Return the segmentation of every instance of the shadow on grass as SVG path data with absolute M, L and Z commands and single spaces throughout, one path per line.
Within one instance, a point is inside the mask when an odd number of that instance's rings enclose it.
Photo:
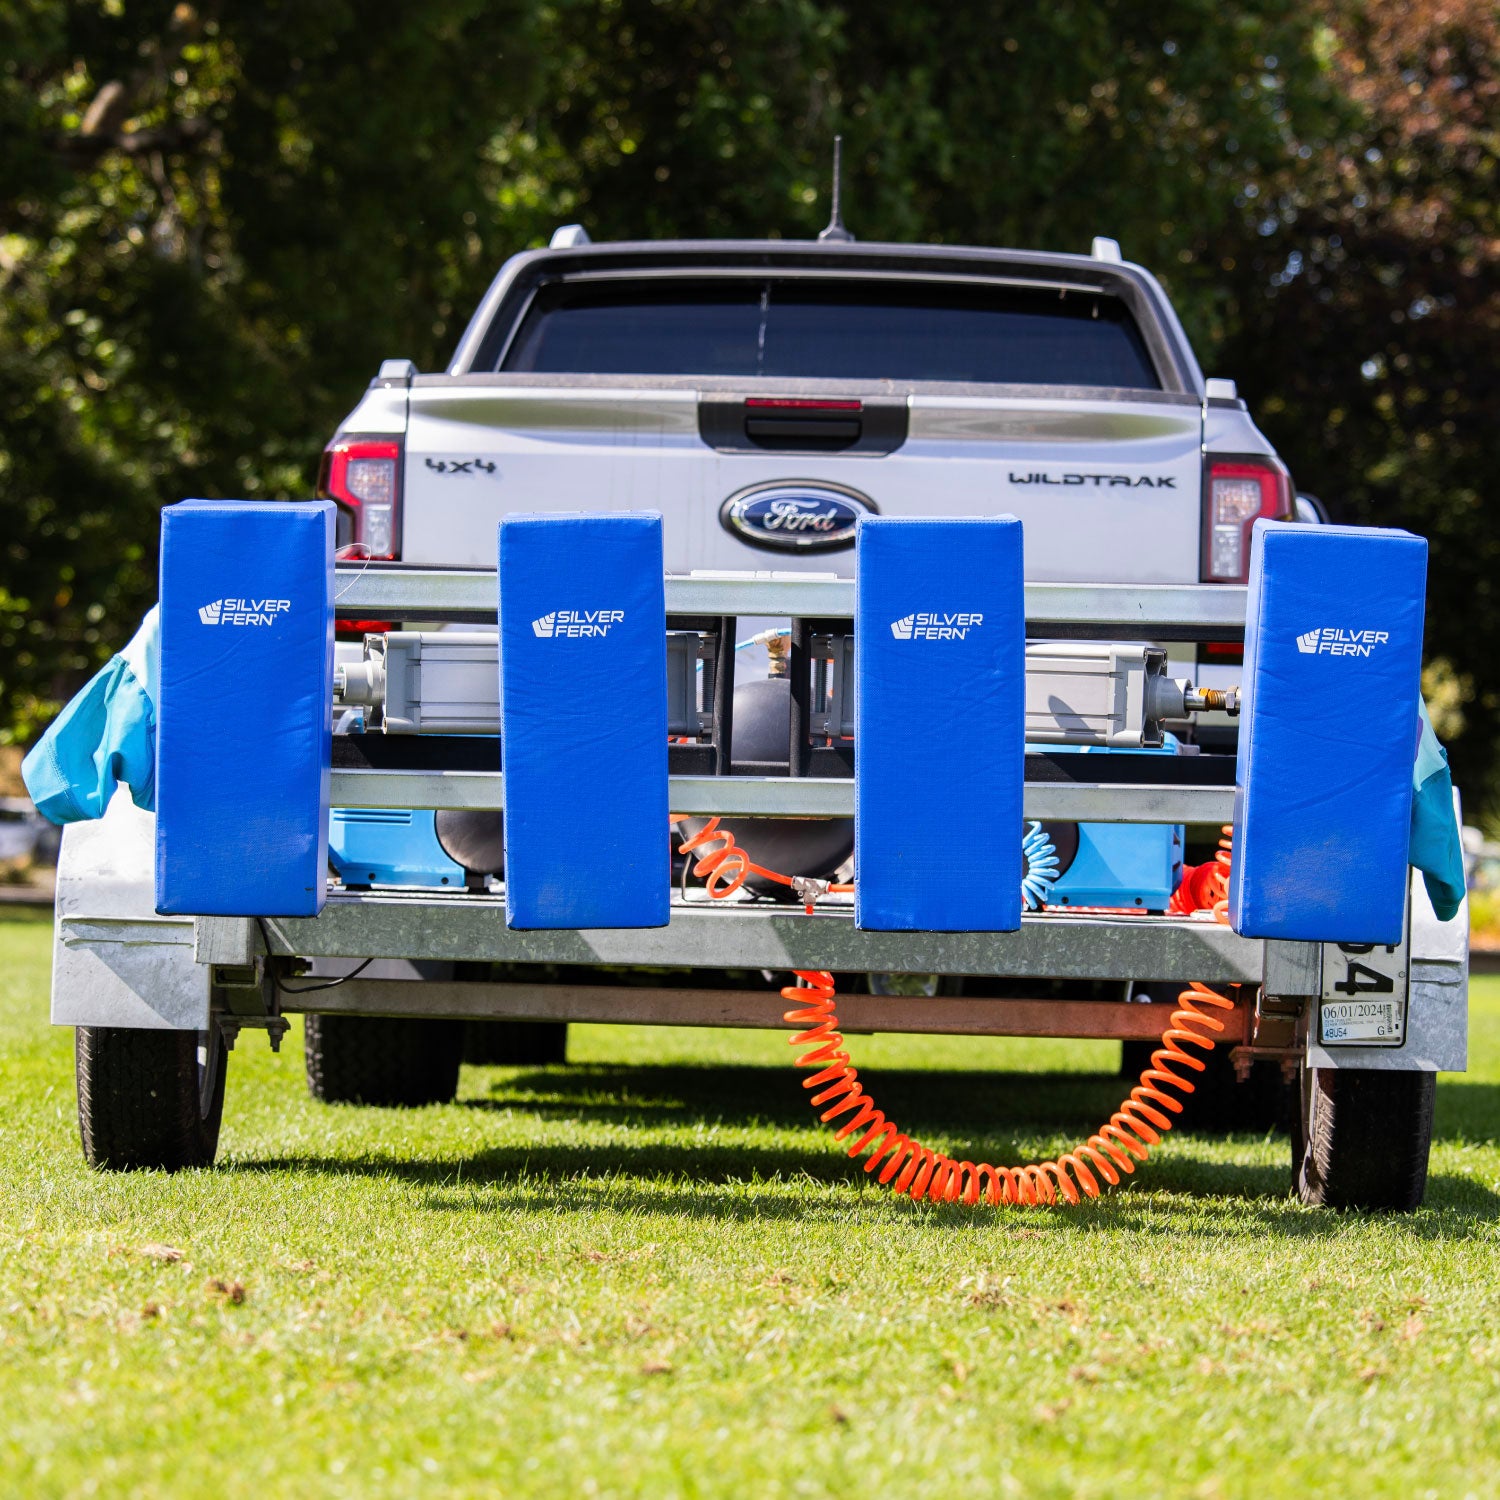
M 815 1121 L 797 1073 L 762 1066 L 586 1065 L 506 1074 L 482 1097 L 459 1105 L 475 1111 L 523 1111 L 554 1122 L 639 1129 L 640 1138 L 496 1147 L 469 1154 L 412 1158 L 406 1155 L 279 1157 L 226 1164 L 226 1170 L 388 1177 L 421 1188 L 423 1205 L 436 1211 L 500 1210 L 610 1211 L 740 1220 L 910 1216 L 913 1207 L 876 1186 Z M 1083 1140 L 1114 1110 L 1125 1092 L 1124 1080 L 1104 1075 L 955 1073 L 891 1070 L 871 1079 L 879 1105 L 916 1137 L 984 1160 L 1028 1159 L 1016 1136 Z M 1352 1216 L 1307 1210 L 1290 1199 L 1290 1149 L 1280 1140 L 1277 1165 L 1225 1161 L 1185 1130 L 1134 1177 L 1139 1190 L 1198 1198 L 1191 1214 L 1212 1216 L 1202 1232 L 1271 1233 L 1296 1238 L 1326 1238 L 1343 1232 Z M 1424 1211 L 1396 1222 L 1423 1240 L 1463 1240 L 1500 1216 L 1500 1197 L 1470 1177 L 1433 1175 Z M 1071 1223 L 1081 1229 L 1116 1228 L 1148 1236 L 1186 1233 L 1179 1207 L 1124 1192 L 1107 1198 Z M 1461 1085 L 1477 1097 L 1453 1097 L 1445 1084 L 1438 1117 L 1446 1132 L 1462 1137 L 1500 1103 L 1494 1085 Z M 698 1126 L 805 1130 L 806 1143 L 659 1139 L 663 1130 Z M 918 1212 L 984 1224 L 993 1211 L 924 1205 Z M 848 1195 L 788 1191 L 788 1187 L 839 1188 L 865 1180 L 869 1187 L 851 1204 Z
M 487 1097 L 462 1099 L 462 1107 L 478 1110 L 523 1109 L 545 1119 L 574 1119 L 647 1126 L 692 1119 L 735 1125 L 802 1122 L 810 1115 L 801 1069 L 729 1065 L 586 1064 L 511 1073 L 492 1084 Z M 1028 1129 L 1090 1132 L 1116 1109 L 1135 1082 L 1111 1074 L 868 1069 L 860 1076 L 885 1112 L 914 1129 L 948 1133 L 1019 1121 Z M 1500 1140 L 1500 1085 L 1451 1074 L 1439 1082 L 1433 1140 L 1493 1144 Z M 1194 1134 L 1197 1122 L 1186 1113 L 1178 1128 Z
M 812 1116 L 802 1070 L 736 1065 L 630 1065 L 592 1064 L 515 1073 L 494 1084 L 486 1097 L 462 1099 L 461 1107 L 477 1110 L 522 1110 L 542 1118 L 652 1126 L 699 1121 L 735 1126 L 805 1123 Z M 1077 1129 L 1084 1122 L 1109 1116 L 1127 1090 L 1121 1080 L 1111 1076 L 1073 1073 L 979 1073 L 892 1069 L 862 1075 L 882 1109 L 914 1129 L 945 1133 L 1019 1122 L 1047 1130 Z
M 394 1156 L 280 1157 L 226 1164 L 221 1170 L 390 1178 L 420 1189 L 420 1206 L 436 1212 L 599 1212 L 721 1221 L 905 1222 L 913 1214 L 976 1226 L 1014 1226 L 1017 1217 L 1079 1232 L 1124 1231 L 1143 1237 L 1276 1235 L 1290 1239 L 1332 1239 L 1379 1217 L 1305 1209 L 1290 1197 L 1287 1169 L 1196 1159 L 1178 1143 L 1175 1154 L 1154 1161 L 1138 1172 L 1136 1193 L 1123 1189 L 1082 1210 L 1065 1208 L 1009 1212 L 999 1220 L 991 1208 L 908 1203 L 874 1184 L 830 1142 L 822 1149 L 612 1144 L 495 1148 L 460 1157 L 420 1160 Z M 1429 1185 L 1427 1206 L 1416 1214 L 1391 1220 L 1403 1233 L 1428 1241 L 1461 1241 L 1493 1233 L 1489 1227 L 1500 1215 L 1500 1197 L 1462 1177 L 1434 1177 Z M 855 1185 L 864 1184 L 855 1197 L 838 1190 Z M 1176 1202 L 1162 1203 L 1162 1193 L 1179 1195 Z

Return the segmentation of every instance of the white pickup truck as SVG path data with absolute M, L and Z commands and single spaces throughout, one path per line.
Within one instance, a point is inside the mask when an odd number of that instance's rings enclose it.
M 1437 1021 L 1413 1001 L 1404 1056 L 1323 1047 L 1308 958 L 1166 914 L 1184 866 L 1227 818 L 1251 525 L 1299 513 L 1288 471 L 1226 380 L 1206 379 L 1155 277 L 1097 238 L 1088 256 L 842 240 L 592 243 L 577 225 L 504 264 L 457 346 L 447 371 L 389 359 L 326 448 L 319 492 L 338 504 L 342 635 L 335 739 L 334 895 L 315 921 L 265 921 L 256 927 L 201 918 L 155 984 L 194 986 L 215 1021 L 170 1064 L 109 1062 L 124 1015 L 70 998 L 91 983 L 79 966 L 90 886 L 106 856 L 119 869 L 107 817 L 99 828 L 69 835 L 59 905 L 59 999 L 54 1014 L 77 1024 L 85 1149 L 98 1164 L 211 1161 L 218 1133 L 224 1034 L 308 1012 L 308 1075 L 319 1098 L 395 1105 L 453 1097 L 467 1024 L 470 1060 L 562 1061 L 568 1019 L 776 1025 L 780 1007 L 753 999 L 760 971 L 805 966 L 840 971 L 856 1028 L 1120 1037 L 1130 1048 L 1160 1034 L 1172 995 L 1188 977 L 1259 988 L 1219 1072 L 1240 1119 L 1261 1122 L 1283 1103 L 1283 1076 L 1301 1079 L 1293 1102 L 1295 1182 L 1309 1201 L 1412 1207 L 1423 1192 L 1435 1067 L 1453 1066 L 1464 1037 L 1451 1004 Z M 495 736 L 493 570 L 497 519 L 511 512 L 653 510 L 662 513 L 670 627 L 685 644 L 676 681 L 674 806 L 748 815 L 733 825 L 752 854 L 800 874 L 833 875 L 850 851 L 847 609 L 841 607 L 861 515 L 1014 516 L 1024 523 L 1029 632 L 1038 641 L 1093 641 L 1084 657 L 1040 647 L 1027 672 L 1093 674 L 1119 688 L 1118 712 L 1064 711 L 1028 687 L 1028 814 L 1042 820 L 1059 856 L 1046 910 L 1004 950 L 984 943 L 861 934 L 793 909 L 741 902 L 706 942 L 686 865 L 668 936 L 588 943 L 506 932 L 495 911 L 503 814 L 467 784 Z M 125 1103 L 149 1073 L 198 1123 L 162 1147 Z M 1413 896 L 1412 953 L 1456 964 L 1452 934 Z M 1072 787 L 1077 749 L 1123 752 L 1127 773 Z M 390 778 L 449 773 L 449 788 L 401 802 Z M 741 784 L 738 801 L 693 796 L 698 772 Z M 175 1027 L 180 1035 L 197 998 L 125 1025 Z M 1384 956 L 1405 993 L 1406 950 Z M 1143 611 L 1121 607 L 1142 586 L 1157 586 Z M 1145 777 L 1147 755 L 1171 761 L 1171 775 Z
M 1101 238 L 1089 256 L 853 243 L 731 242 L 590 245 L 576 229 L 504 265 L 441 374 L 419 374 L 408 361 L 389 360 L 326 451 L 321 488 L 344 509 L 343 539 L 377 557 L 430 566 L 489 566 L 497 517 L 511 510 L 654 508 L 663 514 L 669 572 L 718 568 L 849 573 L 858 514 L 1015 515 L 1025 524 L 1028 570 L 1037 580 L 1167 583 L 1244 581 L 1252 520 L 1293 514 L 1289 475 L 1227 381 L 1206 381 L 1160 283 Z

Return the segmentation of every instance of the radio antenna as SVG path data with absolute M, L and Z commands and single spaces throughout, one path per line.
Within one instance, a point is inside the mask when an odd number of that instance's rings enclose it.
M 841 154 L 842 136 L 836 134 L 834 138 L 832 180 L 831 213 L 829 224 L 817 235 L 820 242 L 853 242 L 854 237 L 843 224 L 841 214 Z

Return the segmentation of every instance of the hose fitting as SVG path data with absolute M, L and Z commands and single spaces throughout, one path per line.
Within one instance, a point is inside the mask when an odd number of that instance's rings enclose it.
M 817 900 L 828 893 L 831 887 L 828 881 L 806 876 L 796 876 L 791 878 L 791 887 L 795 895 L 803 903 L 808 914 L 812 914 Z
M 1184 706 L 1188 712 L 1219 711 L 1236 716 L 1240 710 L 1240 690 L 1237 686 L 1226 690 L 1190 688 L 1184 694 Z

